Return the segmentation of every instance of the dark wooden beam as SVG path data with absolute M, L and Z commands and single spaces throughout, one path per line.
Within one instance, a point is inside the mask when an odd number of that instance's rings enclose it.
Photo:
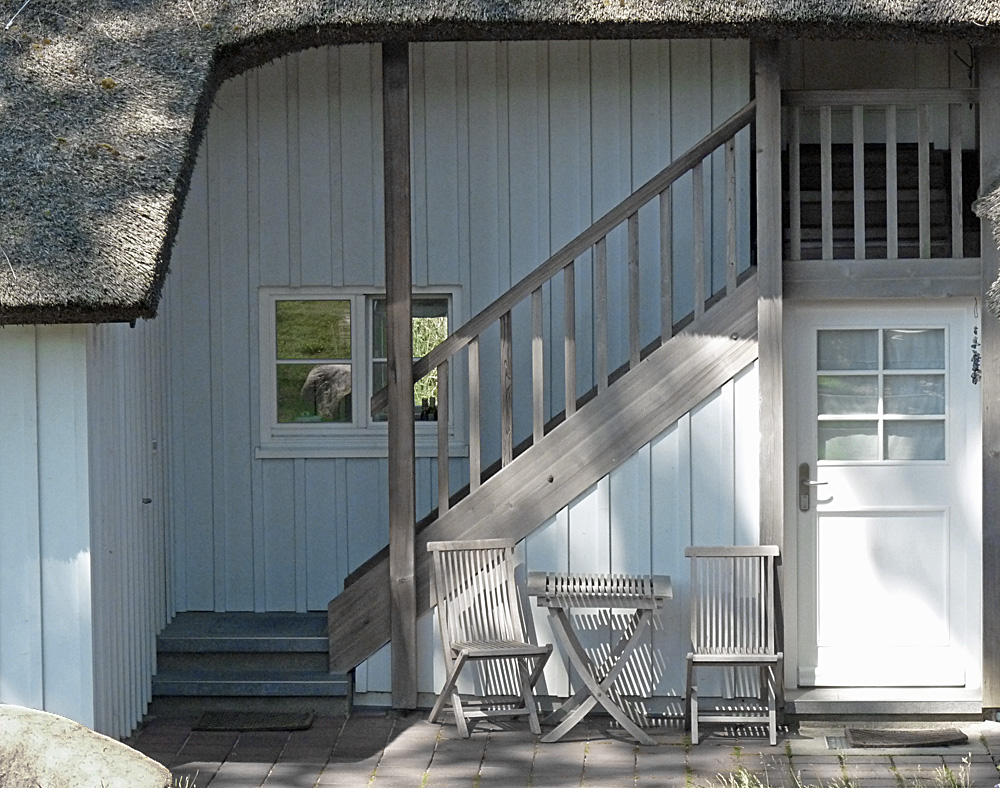
M 756 115 L 757 258 L 759 286 L 758 319 L 760 407 L 760 542 L 783 546 L 784 476 L 783 415 L 783 364 L 782 323 L 783 317 L 781 191 L 781 95 L 779 47 L 777 41 L 757 41 L 754 47 Z
M 943 258 L 901 260 L 832 260 L 788 261 L 784 263 L 783 295 L 786 300 L 803 299 L 842 300 L 919 298 L 938 297 L 972 297 L 980 295 L 981 266 L 978 258 L 944 259 Z
M 414 438 L 412 360 L 412 346 L 409 82 L 409 52 L 407 43 L 387 42 L 382 45 L 385 232 L 385 271 L 388 347 L 387 357 L 388 377 L 389 572 L 392 651 L 392 702 L 396 709 L 414 709 L 417 701 L 417 658 L 414 536 L 415 525 Z
M 994 602 L 1000 597 L 1000 461 L 1000 322 L 986 310 L 985 293 L 998 274 L 998 252 L 989 220 L 983 220 L 981 230 L 981 256 L 982 264 L 980 306 L 982 316 L 981 343 L 983 377 L 981 383 L 982 408 L 983 550 L 983 707 L 1000 709 L 1000 606 Z M 986 188 L 1000 179 L 1000 47 L 986 47 L 978 52 L 980 99 L 979 147 L 981 167 L 980 178 L 981 188 Z

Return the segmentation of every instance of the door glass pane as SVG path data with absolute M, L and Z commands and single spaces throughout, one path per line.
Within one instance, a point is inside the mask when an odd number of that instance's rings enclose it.
M 945 375 L 925 374 L 923 375 L 886 375 L 884 381 L 884 412 L 889 414 L 912 415 L 945 414 Z
M 878 376 L 861 375 L 819 375 L 818 380 L 818 415 L 836 415 L 855 414 L 876 415 L 878 411 Z
M 337 363 L 313 365 L 278 363 L 276 369 L 278 423 L 326 422 L 348 422 L 352 421 L 351 404 L 351 365 L 344 363 Z
M 885 425 L 885 446 L 886 460 L 945 460 L 945 430 L 944 421 L 887 421 Z
M 817 336 L 817 361 L 819 370 L 874 370 L 878 368 L 878 331 L 874 329 L 852 330 L 820 330 Z
M 884 334 L 884 368 L 888 370 L 897 369 L 928 369 L 943 370 L 945 366 L 945 329 L 885 329 Z
M 818 460 L 877 460 L 879 452 L 877 421 L 823 421 L 818 424 Z

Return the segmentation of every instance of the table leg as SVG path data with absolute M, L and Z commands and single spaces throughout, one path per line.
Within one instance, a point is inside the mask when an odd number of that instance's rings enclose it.
M 542 738 L 543 742 L 555 742 L 579 722 L 597 703 L 601 704 L 624 729 L 642 744 L 656 744 L 644 731 L 632 722 L 608 693 L 632 652 L 637 648 L 640 638 L 650 623 L 651 610 L 637 610 L 634 616 L 635 625 L 631 632 L 624 635 L 616 645 L 609 660 L 610 668 L 602 679 L 598 680 L 593 662 L 586 653 L 571 625 L 565 609 L 553 606 L 549 608 L 553 632 L 564 648 L 583 685 L 553 716 L 566 714 L 564 720 L 552 731 Z

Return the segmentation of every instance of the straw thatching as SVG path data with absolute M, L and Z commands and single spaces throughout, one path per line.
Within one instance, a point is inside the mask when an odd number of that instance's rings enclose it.
M 398 39 L 402 40 L 704 36 L 733 37 L 876 37 L 902 39 L 945 35 L 986 42 L 1000 34 L 1000 0 L 852 0 L 846 3 L 811 0 L 310 0 L 27 0 L 3 0 L 0 14 L 0 323 L 102 322 L 154 316 L 194 159 L 216 86 L 228 76 L 291 51 L 321 44 Z

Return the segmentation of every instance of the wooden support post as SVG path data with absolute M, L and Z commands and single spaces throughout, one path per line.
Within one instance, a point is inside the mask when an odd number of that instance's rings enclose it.
M 985 309 L 985 294 L 997 277 L 1000 257 L 989 221 L 983 220 L 981 227 L 982 286 L 980 295 L 982 371 L 981 390 L 982 403 L 983 543 L 983 628 L 983 708 L 1000 708 L 1000 607 L 994 603 L 1000 593 L 1000 321 Z M 1000 177 L 1000 47 L 982 48 L 978 54 L 980 100 L 979 109 L 980 189 L 990 188 Z
M 416 677 L 417 671 L 415 567 L 414 545 L 415 513 L 411 266 L 409 82 L 409 50 L 405 42 L 387 42 L 382 45 L 385 232 L 385 275 L 387 310 L 389 537 L 390 611 L 392 646 L 392 704 L 397 709 L 416 709 L 417 691 Z
M 760 409 L 760 543 L 783 546 L 783 523 L 785 484 L 783 445 L 782 246 L 781 198 L 781 113 L 779 48 L 776 40 L 755 43 L 757 210 L 758 326 Z

